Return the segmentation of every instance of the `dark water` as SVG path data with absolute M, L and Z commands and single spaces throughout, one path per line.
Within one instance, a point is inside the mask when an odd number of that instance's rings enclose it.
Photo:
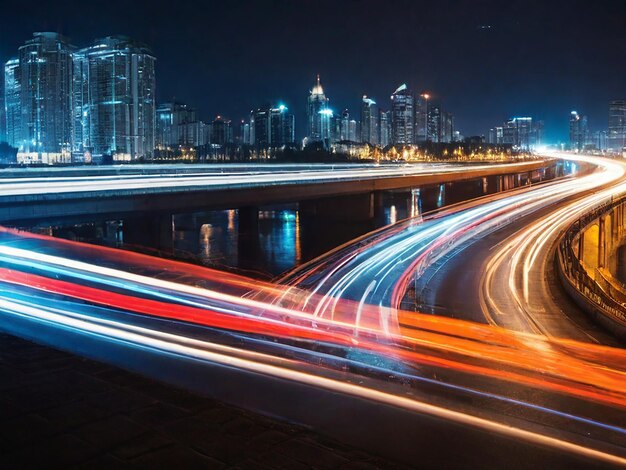
M 65 238 L 134 250 L 187 261 L 203 265 L 242 272 L 265 278 L 276 276 L 337 246 L 375 229 L 415 215 L 469 199 L 496 192 L 499 188 L 485 179 L 453 183 L 401 191 L 386 191 L 377 200 L 375 210 L 368 216 L 359 216 L 367 202 L 363 197 L 327 200 L 316 208 L 338 206 L 336 213 L 325 209 L 315 214 L 309 202 L 258 208 L 258 225 L 253 215 L 250 223 L 250 214 L 238 209 L 189 213 L 142 215 L 147 223 L 131 230 L 138 220 L 134 217 L 120 220 L 86 220 L 59 226 L 45 227 L 39 226 L 38 231 Z M 163 220 L 160 224 L 154 225 L 154 220 Z

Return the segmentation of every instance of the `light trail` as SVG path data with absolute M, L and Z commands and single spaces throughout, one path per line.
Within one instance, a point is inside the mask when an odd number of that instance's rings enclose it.
M 485 264 L 485 274 L 480 291 L 484 314 L 491 323 L 511 328 L 531 331 L 549 336 L 566 336 L 577 339 L 596 341 L 592 335 L 578 327 L 556 303 L 543 279 L 557 240 L 567 227 L 602 203 L 615 196 L 626 194 L 626 185 L 623 181 L 626 170 L 626 164 L 620 161 L 610 160 L 603 160 L 599 162 L 617 184 L 561 205 L 550 213 L 535 220 L 526 227 L 514 234 L 500 246 L 490 254 Z M 581 156 L 567 156 L 571 160 L 588 163 L 598 162 L 598 159 Z M 514 303 L 503 299 L 502 291 L 507 292 L 507 297 L 512 298 Z M 533 282 L 532 292 L 530 286 Z
M 7 323 L 18 317 L 49 328 L 59 328 L 159 354 L 193 358 L 365 398 L 610 463 L 626 465 L 624 415 L 626 408 L 626 350 L 513 331 L 494 326 L 396 310 L 410 274 L 428 270 L 440 259 L 492 231 L 539 210 L 554 206 L 568 197 L 613 184 L 580 207 L 585 211 L 601 200 L 604 193 L 621 188 L 624 173 L 603 167 L 590 175 L 521 190 L 450 209 L 424 219 L 403 222 L 335 252 L 330 259 L 318 260 L 290 279 L 289 285 L 265 283 L 239 276 L 165 260 L 5 229 L 0 230 L 0 307 Z M 543 227 L 528 227 L 530 243 L 515 257 L 517 265 L 537 270 L 541 254 L 572 216 L 571 211 L 557 216 L 558 210 L 541 219 Z M 490 400 L 484 407 L 469 407 L 459 398 L 466 395 Z M 418 391 L 425 384 L 440 386 L 441 397 Z M 530 419 L 527 427 L 509 419 Z M 527 416 L 539 412 L 536 423 Z M 506 242 L 501 249 L 516 245 Z
M 0 178 L 0 198 L 5 197 L 27 196 L 31 198 L 40 195 L 69 195 L 79 193 L 105 193 L 113 191 L 173 191 L 177 192 L 198 189 L 240 188 L 264 186 L 345 181 L 357 181 L 382 178 L 439 174 L 460 174 L 468 171 L 489 170 L 500 168 L 514 172 L 523 170 L 529 164 L 522 162 L 497 165 L 454 165 L 446 164 L 424 165 L 360 165 L 355 168 L 348 165 L 339 165 L 316 167 L 294 165 L 274 167 L 270 165 L 242 167 L 238 171 L 220 172 L 206 170 L 202 172 L 161 175 L 108 175 L 36 177 L 22 177 Z

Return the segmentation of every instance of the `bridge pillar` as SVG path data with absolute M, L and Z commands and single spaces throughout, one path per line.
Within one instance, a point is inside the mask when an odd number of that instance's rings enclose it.
M 147 247 L 165 251 L 173 251 L 173 237 L 174 231 L 173 218 L 171 214 L 157 214 L 155 215 L 143 215 L 131 217 L 122 221 L 122 235 L 123 243 L 127 244 Z
M 578 237 L 578 245 L 577 249 L 578 251 L 577 255 L 578 259 L 582 262 L 584 259 L 584 233 L 580 233 Z
M 237 233 L 238 261 L 239 266 L 244 269 L 255 269 L 256 263 L 259 252 L 259 208 L 256 206 L 246 206 L 238 209 L 238 229 Z
M 598 227 L 599 225 L 598 234 L 598 268 L 604 267 L 605 265 L 606 244 L 605 219 L 604 217 L 600 217 L 598 221 Z
M 382 191 L 376 191 L 371 193 L 372 202 L 373 206 L 373 216 L 376 221 L 384 221 L 384 211 L 385 207 L 384 202 L 384 195 Z

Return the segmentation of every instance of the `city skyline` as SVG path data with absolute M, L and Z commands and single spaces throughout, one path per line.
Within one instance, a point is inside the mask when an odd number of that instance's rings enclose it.
M 1 123 L 5 132 L 0 138 L 18 149 L 18 163 L 70 163 L 100 161 L 108 155 L 115 161 L 128 161 L 144 158 L 160 157 L 178 149 L 182 158 L 190 158 L 190 152 L 214 155 L 215 145 L 225 150 L 228 144 L 239 144 L 254 148 L 256 152 L 272 149 L 298 149 L 295 114 L 281 101 L 257 107 L 235 129 L 230 118 L 219 115 L 209 124 L 199 119 L 197 109 L 181 102 L 156 103 L 156 58 L 147 45 L 125 36 L 112 36 L 96 39 L 87 47 L 78 48 L 62 35 L 52 32 L 34 32 L 33 37 L 18 48 L 18 55 L 4 64 L 4 105 Z M 480 144 L 507 145 L 523 151 L 531 151 L 551 142 L 545 138 L 544 120 L 531 117 L 513 117 L 477 136 L 464 136 L 455 126 L 455 117 L 428 93 L 416 93 L 403 83 L 391 94 L 388 111 L 380 108 L 376 101 L 363 95 L 360 108 L 360 121 L 349 120 L 349 109 L 334 110 L 317 73 L 315 84 L 309 91 L 303 146 L 318 145 L 333 152 L 368 152 L 366 147 L 336 146 L 345 140 L 367 146 L 406 145 L 461 142 Z M 608 129 L 589 133 L 588 117 L 571 110 L 567 146 L 578 151 L 589 149 L 620 151 L 624 146 L 624 100 L 612 100 L 609 104 Z
M 70 7 L 61 14 L 46 4 L 32 16 L 15 3 L 7 6 L 8 11 L 25 18 L 19 25 L 2 23 L 0 58 L 5 63 L 33 31 L 57 31 L 67 35 L 74 44 L 85 45 L 94 38 L 126 33 L 150 46 L 157 58 L 157 102 L 181 101 L 197 108 L 204 118 L 226 115 L 235 122 L 263 103 L 283 100 L 296 114 L 296 122 L 305 122 L 306 99 L 299 90 L 310 89 L 311 78 L 320 72 L 336 113 L 348 107 L 356 116 L 363 94 L 373 99 L 384 109 L 384 102 L 398 84 L 405 83 L 416 93 L 428 92 L 455 113 L 457 127 L 467 135 L 487 134 L 488 129 L 512 116 L 532 115 L 544 121 L 549 140 L 568 141 L 568 114 L 574 109 L 588 117 L 590 132 L 607 128 L 606 102 L 623 98 L 624 31 L 619 15 L 625 6 L 617 1 L 583 15 L 584 2 L 553 2 L 548 4 L 512 2 L 505 12 L 489 2 L 476 6 L 465 3 L 451 15 L 445 15 L 445 7 L 421 3 L 396 2 L 388 6 L 375 5 L 379 19 L 369 19 L 372 33 L 356 35 L 360 19 L 368 14 L 368 2 L 347 2 L 338 6 L 322 1 L 314 3 L 329 27 L 320 35 L 304 19 L 300 8 L 281 2 L 269 12 L 258 2 L 211 6 L 210 34 L 203 34 L 196 17 L 202 10 L 182 2 L 172 16 L 162 4 L 150 4 L 151 21 L 137 22 L 148 5 L 139 3 L 125 7 L 125 15 L 114 18 L 115 7 L 95 4 L 77 14 Z M 385 20 L 400 10 L 407 23 L 402 29 Z M 604 25 L 594 37 L 584 39 L 584 26 Z M 259 53 L 271 43 L 281 45 L 279 53 Z M 260 24 L 274 24 L 270 34 L 260 34 Z M 297 138 L 304 138 L 304 128 L 297 125 Z M 337 18 L 348 18 L 340 29 Z M 535 33 L 521 36 L 532 25 Z M 506 44 L 515 52 L 508 58 Z M 375 28 L 379 22 L 391 31 Z M 346 47 L 330 47 L 337 41 Z M 305 12 L 313 3 L 304 2 Z M 228 60 L 237 55 L 236 64 Z

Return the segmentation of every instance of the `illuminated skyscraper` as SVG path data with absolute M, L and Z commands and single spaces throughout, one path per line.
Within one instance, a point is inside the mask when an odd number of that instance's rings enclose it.
M 340 135 L 338 140 L 343 141 L 350 140 L 349 132 L 350 122 L 350 117 L 349 112 L 346 108 L 341 114 L 340 121 Z
M 281 104 L 281 105 L 270 109 L 270 146 L 275 147 L 281 147 L 295 144 L 295 119 L 294 115 L 290 113 L 287 107 Z
M 210 132 L 209 143 L 222 146 L 233 142 L 233 135 L 231 121 L 222 117 L 218 115 L 212 122 L 210 125 Z
M 415 135 L 414 131 L 415 125 L 414 98 L 407 88 L 406 84 L 403 84 L 395 90 L 391 97 L 391 144 L 413 144 Z
M 254 136 L 255 140 L 253 143 L 257 149 L 278 148 L 295 144 L 295 117 L 284 104 L 273 107 L 269 105 L 260 108 L 255 111 L 253 119 L 254 125 Z
M 241 138 L 242 144 L 247 145 L 251 145 L 250 132 L 250 124 L 242 120 L 241 127 Z
M 364 143 L 368 143 L 374 145 L 379 145 L 379 116 L 378 107 L 375 101 L 364 95 L 362 99 L 361 108 L 361 118 L 360 127 L 361 141 Z
M 608 147 L 608 135 L 607 131 L 596 131 L 593 135 L 593 143 L 596 149 L 602 151 L 606 151 Z
M 541 142 L 543 127 L 542 121 L 536 122 L 530 117 L 515 117 L 507 121 L 503 127 L 503 135 L 502 140 L 504 144 L 509 144 L 521 150 L 529 151 L 536 147 Z
M 434 105 L 428 107 L 427 122 L 427 140 L 431 142 L 441 142 L 442 132 L 442 111 L 439 105 Z
M 441 132 L 440 141 L 446 143 L 450 143 L 454 141 L 454 117 L 452 113 L 446 111 L 442 111 L 442 117 Z
M 180 146 L 196 147 L 203 144 L 203 130 L 204 124 L 197 120 L 196 111 L 185 104 L 172 102 L 170 103 L 163 103 L 158 106 L 156 110 L 156 129 L 155 142 L 156 148 L 174 148 Z
M 351 141 L 352 142 L 357 142 L 359 141 L 358 130 L 358 124 L 356 120 L 349 120 L 348 125 L 347 140 Z
M 380 146 L 384 148 L 390 144 L 391 140 L 391 115 L 390 111 L 380 111 Z
M 569 126 L 569 137 L 570 149 L 578 151 L 582 151 L 588 140 L 588 136 L 587 117 L 579 115 L 575 110 L 570 113 Z
M 330 123 L 332 112 L 328 107 L 329 100 L 325 95 L 318 75 L 315 85 L 309 95 L 307 105 L 307 144 L 318 142 L 323 142 L 326 147 L 329 143 L 330 139 L 330 132 L 331 128 Z
M 415 99 L 415 143 L 428 141 L 428 105 L 430 96 L 427 94 L 422 94 Z
M 491 144 L 500 144 L 504 143 L 503 136 L 503 127 L 499 126 L 501 127 L 495 127 L 490 129 L 488 133 L 488 135 L 487 142 Z
M 75 123 L 73 149 L 75 153 L 89 152 L 96 156 L 110 155 L 115 160 L 132 160 L 142 157 L 151 156 L 155 146 L 156 125 L 155 120 L 155 58 L 146 46 L 122 36 L 99 39 L 91 46 L 76 52 L 74 63 L 74 122 L 82 122 L 82 127 L 78 128 Z
M 251 113 L 251 145 L 254 145 L 258 149 L 268 148 L 270 143 L 270 118 L 269 105 L 259 108 Z
M 608 135 L 608 146 L 610 150 L 620 152 L 626 147 L 626 100 L 614 100 L 609 103 Z
M 10 59 L 5 65 L 4 70 L 4 99 L 5 119 L 4 119 L 6 140 L 12 147 L 19 147 L 21 144 L 21 106 L 20 102 L 21 88 L 21 77 L 18 58 Z
M 29 161 L 49 163 L 70 160 L 72 132 L 72 48 L 64 37 L 55 33 L 42 32 L 33 34 L 32 38 L 19 48 L 20 126 L 20 143 L 19 147 L 22 161 Z

